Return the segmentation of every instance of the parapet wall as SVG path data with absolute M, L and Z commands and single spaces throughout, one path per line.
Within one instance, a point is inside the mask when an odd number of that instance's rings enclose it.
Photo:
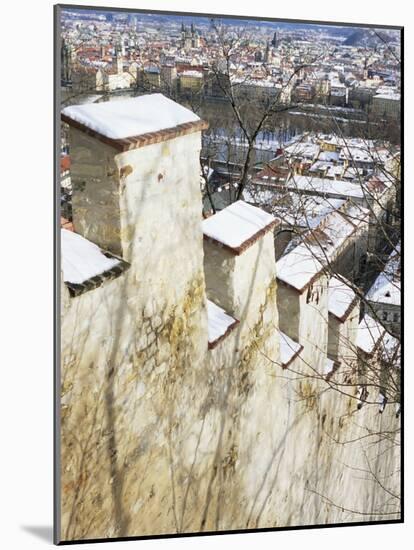
M 364 454 L 356 454 L 356 447 L 339 443 L 363 436 L 365 423 L 372 430 L 395 428 L 396 419 L 387 409 L 380 416 L 376 405 L 368 405 L 357 411 L 355 398 L 328 391 L 324 377 L 297 377 L 307 361 L 319 372 L 327 360 L 328 332 L 327 278 L 322 276 L 313 282 L 311 293 L 297 294 L 298 339 L 303 348 L 290 370 L 282 368 L 278 316 L 286 323 L 289 316 L 289 299 L 278 312 L 276 272 L 272 231 L 265 233 L 240 254 L 234 255 L 207 240 L 203 242 L 199 172 L 200 130 L 122 152 L 75 128 L 73 132 L 74 229 L 98 245 L 120 255 L 131 266 L 122 275 L 73 298 L 62 281 L 62 349 L 61 450 L 62 540 L 348 522 L 380 518 L 388 496 L 368 478 L 360 480 Z M 213 301 L 240 322 L 213 348 L 209 349 L 206 299 Z M 393 489 L 399 485 L 396 473 L 397 450 L 378 460 L 376 474 L 390 475 Z

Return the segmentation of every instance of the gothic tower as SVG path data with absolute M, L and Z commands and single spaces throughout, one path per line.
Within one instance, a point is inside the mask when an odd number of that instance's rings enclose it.
M 71 79 L 71 49 L 68 45 L 64 39 L 62 39 L 61 52 L 61 78 L 62 84 L 67 84 Z
M 181 46 L 184 47 L 185 45 L 185 36 L 186 32 L 185 28 L 184 23 L 182 23 L 181 28 Z
M 115 58 L 117 73 L 120 74 L 123 72 L 123 66 L 122 47 L 120 42 L 119 40 L 116 44 L 115 49 Z
M 264 61 L 265 63 L 269 63 L 270 59 L 270 45 L 268 40 L 266 43 L 266 47 L 264 57 Z

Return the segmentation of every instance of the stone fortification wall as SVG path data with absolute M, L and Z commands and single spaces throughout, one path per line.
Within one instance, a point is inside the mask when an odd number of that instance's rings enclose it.
M 377 519 L 388 496 L 363 470 L 365 454 L 347 441 L 358 440 L 367 430 L 394 429 L 396 420 L 388 409 L 380 416 L 375 404 L 356 410 L 356 399 L 328 390 L 324 377 L 298 376 L 308 362 L 320 374 L 327 359 L 328 329 L 327 280 L 323 275 L 313 285 L 310 293 L 297 294 L 294 308 L 289 312 L 290 294 L 278 302 L 272 231 L 263 234 L 237 255 L 203 239 L 199 182 L 200 130 L 153 140 L 141 147 L 121 151 L 76 127 L 71 134 L 74 227 L 79 234 L 130 263 L 128 271 L 94 289 L 73 298 L 62 280 L 61 355 L 61 484 L 62 540 L 313 524 Z M 211 300 L 240 322 L 225 337 L 209 350 L 207 299 Z M 288 332 L 291 314 L 303 352 L 293 361 L 291 370 L 281 368 L 279 325 Z M 381 455 L 381 447 L 363 447 L 367 453 L 378 453 L 375 473 L 381 476 L 393 475 L 392 486 L 397 486 L 398 449 Z

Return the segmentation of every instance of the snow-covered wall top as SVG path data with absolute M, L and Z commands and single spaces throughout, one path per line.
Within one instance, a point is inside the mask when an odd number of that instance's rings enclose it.
M 365 314 L 358 327 L 358 330 L 356 343 L 358 348 L 362 349 L 365 353 L 371 354 L 374 350 L 376 345 L 383 335 L 385 331 L 378 321 L 374 319 L 369 315 Z
M 328 295 L 328 307 L 329 313 L 335 315 L 338 319 L 343 320 L 354 301 L 356 296 L 352 288 L 343 281 L 335 277 L 332 277 L 329 282 Z
M 307 246 L 303 244 L 301 244 L 284 256 L 278 261 L 276 270 L 278 279 L 286 283 L 295 288 L 300 292 L 324 269 L 322 265 Z
M 81 284 L 92 277 L 99 275 L 109 270 L 120 263 L 116 258 L 109 258 L 105 256 L 97 245 L 91 242 L 80 235 L 62 228 L 61 233 L 61 245 L 63 278 L 65 282 L 76 284 Z
M 283 332 L 279 330 L 280 342 L 280 362 L 283 367 L 287 367 L 292 360 L 299 354 L 303 346 L 293 340 Z
M 203 221 L 203 232 L 205 236 L 226 246 L 236 251 L 238 251 L 244 244 L 253 239 L 259 234 L 274 226 L 277 221 L 274 216 L 258 208 L 239 200 L 218 213 Z
M 149 94 L 134 98 L 130 98 L 125 100 L 70 106 L 63 109 L 62 114 L 96 132 L 110 139 L 124 139 L 144 134 L 156 132 L 175 127 L 182 124 L 199 121 L 199 117 L 191 111 L 160 94 Z
M 221 308 L 208 299 L 207 301 L 208 330 L 208 340 L 210 347 L 223 336 L 239 322 L 229 315 Z

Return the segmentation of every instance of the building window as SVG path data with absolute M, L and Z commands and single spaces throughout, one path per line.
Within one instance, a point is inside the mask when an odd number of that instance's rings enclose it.
M 395 323 L 399 323 L 400 321 L 399 315 L 396 311 L 393 315 L 393 322 Z
M 388 312 L 384 311 L 382 313 L 382 321 L 386 321 L 384 322 L 388 321 Z

